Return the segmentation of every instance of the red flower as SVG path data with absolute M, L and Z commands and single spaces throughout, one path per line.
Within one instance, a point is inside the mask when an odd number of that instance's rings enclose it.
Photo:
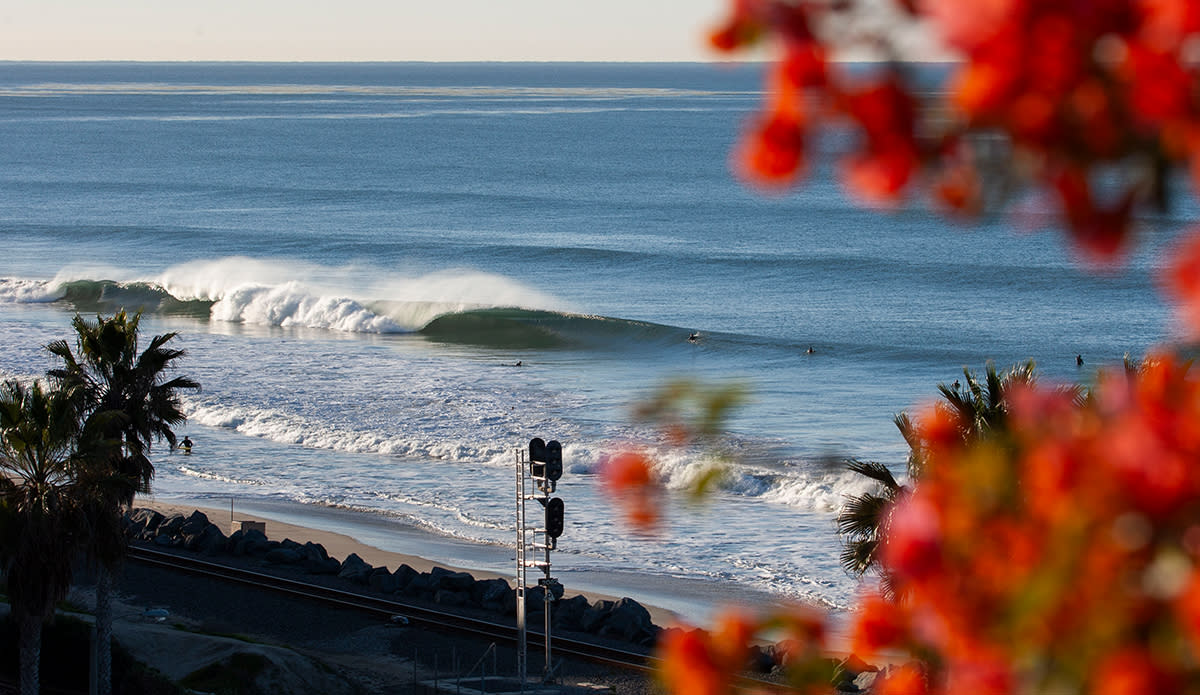
M 624 451 L 607 458 L 602 465 L 601 472 L 608 491 L 624 509 L 627 520 L 637 528 L 648 530 L 656 524 L 659 518 L 660 492 L 653 470 L 652 461 L 643 453 L 631 451 Z
M 755 43 L 763 35 L 767 28 L 763 20 L 763 15 L 766 5 L 762 0 L 734 0 L 732 13 L 728 19 L 710 34 L 709 39 L 710 44 L 719 51 L 730 52 Z
M 730 692 L 731 673 L 727 672 L 715 653 L 708 637 L 702 630 L 668 630 L 659 648 L 664 660 L 662 677 L 670 692 L 682 695 L 720 695 Z
M 907 626 L 900 606 L 877 596 L 869 596 L 858 605 L 853 625 L 851 650 L 864 658 L 870 658 L 884 649 L 898 647 L 904 644 L 907 637 Z
M 1162 278 L 1162 282 L 1169 295 L 1175 300 L 1177 307 L 1176 311 L 1183 328 L 1190 337 L 1200 337 L 1200 228 L 1192 232 L 1170 255 L 1171 259 Z
M 920 7 L 951 47 L 970 52 L 994 37 L 998 31 L 1010 24 L 1021 0 L 922 0 Z
M 737 169 L 742 176 L 753 183 L 772 188 L 785 188 L 797 180 L 805 169 L 803 123 L 797 113 L 775 112 L 754 123 L 745 134 L 735 157 Z
M 938 571 L 941 566 L 942 534 L 938 508 L 922 494 L 914 494 L 897 502 L 891 516 L 887 535 L 883 542 L 884 564 L 903 578 L 920 580 Z
M 1187 584 L 1174 603 L 1177 618 L 1184 633 L 1190 641 L 1193 653 L 1200 657 L 1200 575 L 1194 570 Z
M 1083 253 L 1084 260 L 1105 264 L 1111 264 L 1119 260 L 1128 245 L 1132 235 L 1132 208 L 1136 191 L 1129 189 L 1113 203 L 1106 206 L 1097 203 L 1093 197 L 1091 187 L 1086 177 L 1086 172 L 1078 168 L 1067 168 L 1052 177 L 1052 183 L 1058 193 L 1068 226 L 1068 231 L 1077 249 Z
M 1100 663 L 1094 674 L 1094 685 L 1092 691 L 1095 695 L 1143 695 L 1156 692 L 1175 692 L 1168 674 L 1156 664 L 1150 654 L 1139 648 L 1126 648 L 1104 658 Z
M 878 695 L 924 695 L 929 692 L 928 681 L 921 668 L 916 663 L 911 663 L 890 669 L 887 675 L 877 687 Z

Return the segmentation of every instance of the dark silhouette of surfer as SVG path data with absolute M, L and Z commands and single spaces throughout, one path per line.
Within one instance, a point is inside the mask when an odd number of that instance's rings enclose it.
M 806 354 L 815 354 L 815 349 L 811 346 L 809 346 L 806 351 Z
M 1081 355 L 1077 354 L 1076 359 L 1077 368 L 1078 367 L 1082 367 L 1084 363 L 1084 361 Z
M 694 332 L 689 335 L 687 340 L 693 343 L 698 342 L 700 337 L 698 332 Z
M 184 452 L 186 454 L 190 454 L 193 446 L 193 442 L 186 435 L 180 443 L 180 447 Z
M 520 367 L 524 365 L 523 364 L 522 361 L 518 360 L 515 364 L 514 366 L 516 367 Z

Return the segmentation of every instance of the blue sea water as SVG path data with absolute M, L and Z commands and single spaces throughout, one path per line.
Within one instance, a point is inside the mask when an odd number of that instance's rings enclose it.
M 0 377 L 34 378 L 51 365 L 41 346 L 68 335 L 73 314 L 144 308 L 144 332 L 179 331 L 185 370 L 205 387 L 186 401 L 195 454 L 155 450 L 158 498 L 288 501 L 358 510 L 388 521 L 487 544 L 513 543 L 513 451 L 537 436 L 565 444 L 567 528 L 555 560 L 568 587 L 572 570 L 615 570 L 749 585 L 786 598 L 845 607 L 856 587 L 838 568 L 833 516 L 846 495 L 865 491 L 865 483 L 825 463 L 829 456 L 875 459 L 902 471 L 905 451 L 891 417 L 935 396 L 935 386 L 994 360 L 1000 367 L 1033 358 L 1046 379 L 1087 381 L 1094 368 L 1140 355 L 1170 338 L 1169 313 L 1152 280 L 1161 250 L 1195 206 L 1143 222 L 1149 233 L 1123 272 L 1094 273 L 1078 266 L 1058 233 L 1028 233 L 1038 201 L 1022 201 L 1023 215 L 996 214 L 965 228 L 915 206 L 886 213 L 861 209 L 841 193 L 834 173 L 845 135 L 820 140 L 809 182 L 792 193 L 766 196 L 741 186 L 729 173 L 729 153 L 743 121 L 761 102 L 759 69 L 693 64 L 0 64 Z M 706 451 L 667 448 L 652 428 L 631 418 L 631 406 L 673 377 L 711 385 L 743 384 L 752 398 L 735 413 L 719 446 L 737 455 L 720 490 L 699 507 L 670 496 L 669 527 L 656 538 L 636 538 L 621 524 L 595 473 L 605 454 L 633 441 L 653 448 L 671 488 L 682 489 L 708 461 Z

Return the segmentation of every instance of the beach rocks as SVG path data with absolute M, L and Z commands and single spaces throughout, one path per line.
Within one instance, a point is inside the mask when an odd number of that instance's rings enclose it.
M 459 592 L 470 592 L 475 584 L 475 578 L 468 573 L 448 570 L 440 567 L 435 567 L 430 570 L 430 575 L 436 590 Z
M 402 591 L 406 588 L 413 578 L 420 574 L 407 564 L 402 564 L 392 573 L 396 580 L 397 592 Z
M 583 631 L 581 623 L 582 617 L 586 611 L 590 608 L 590 604 L 586 597 L 577 594 L 569 599 L 561 600 L 556 604 L 552 617 L 553 625 L 556 629 L 578 632 Z
M 124 518 L 124 528 L 128 539 L 210 555 L 226 554 L 246 558 L 257 558 L 275 568 L 315 575 L 334 576 L 381 594 L 431 602 L 443 607 L 481 610 L 508 618 L 515 617 L 517 607 L 516 590 L 503 578 L 477 579 L 470 573 L 438 567 L 422 573 L 403 563 L 392 572 L 385 567 L 374 567 L 353 552 L 342 561 L 330 557 L 322 545 L 310 542 L 302 544 L 288 539 L 273 542 L 258 528 L 239 529 L 227 536 L 201 512 L 165 516 L 153 509 L 134 509 Z M 646 646 L 653 644 L 661 629 L 653 623 L 646 608 L 633 599 L 589 601 L 582 595 L 563 600 L 563 585 L 551 584 L 551 619 L 555 629 L 599 636 Z M 526 588 L 526 618 L 531 625 L 539 625 L 544 621 L 546 588 L 541 585 Z
M 264 559 L 273 564 L 299 564 L 303 558 L 302 552 L 294 548 L 277 547 L 270 550 L 265 554 Z
M 245 531 L 239 530 L 230 535 L 227 547 L 230 553 L 236 556 L 263 556 L 273 548 L 272 544 L 263 532 L 256 530 Z
M 653 623 L 650 615 L 646 608 L 632 598 L 623 598 L 616 602 L 603 618 L 599 626 L 595 631 L 597 635 L 612 637 L 636 644 L 649 645 L 653 644 L 660 630 Z
M 870 688 L 879 669 L 875 666 L 867 663 L 857 655 L 851 654 L 836 666 L 832 680 L 838 692 L 857 693 Z
M 303 570 L 310 574 L 319 575 L 337 575 L 341 569 L 341 564 L 337 559 L 329 557 L 325 548 L 320 544 L 309 542 L 303 546 L 301 565 Z
M 156 532 L 159 526 L 166 517 L 157 511 L 149 509 L 136 509 L 124 518 L 124 528 L 126 535 L 132 539 L 143 540 L 152 540 L 157 534 Z
M 339 579 L 344 579 L 365 585 L 369 582 L 369 578 L 374 568 L 356 554 L 352 553 L 342 562 L 341 567 L 337 575 Z
M 511 613 L 515 614 L 516 599 L 515 592 L 506 580 L 498 578 L 479 580 L 474 583 L 471 594 L 472 602 L 484 609 L 493 612 L 508 615 L 511 607 Z

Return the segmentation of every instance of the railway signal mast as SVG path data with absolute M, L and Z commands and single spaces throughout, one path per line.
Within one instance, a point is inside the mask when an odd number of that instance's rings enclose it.
M 516 458 L 517 510 L 517 576 L 518 674 L 524 680 L 527 675 L 526 610 L 526 570 L 531 567 L 541 569 L 545 575 L 537 581 L 543 589 L 544 603 L 544 641 L 545 653 L 543 682 L 548 683 L 552 681 L 551 648 L 551 604 L 554 599 L 553 588 L 559 583 L 551 575 L 550 553 L 557 547 L 557 540 L 564 530 L 564 503 L 560 498 L 552 497 L 563 471 L 561 444 L 556 441 L 545 442 L 538 437 L 529 442 L 528 459 L 525 451 L 518 450 Z M 543 509 L 543 524 L 528 530 L 526 524 L 526 504 L 527 500 L 536 500 Z M 535 555 L 542 550 L 544 559 L 527 559 L 530 554 Z

